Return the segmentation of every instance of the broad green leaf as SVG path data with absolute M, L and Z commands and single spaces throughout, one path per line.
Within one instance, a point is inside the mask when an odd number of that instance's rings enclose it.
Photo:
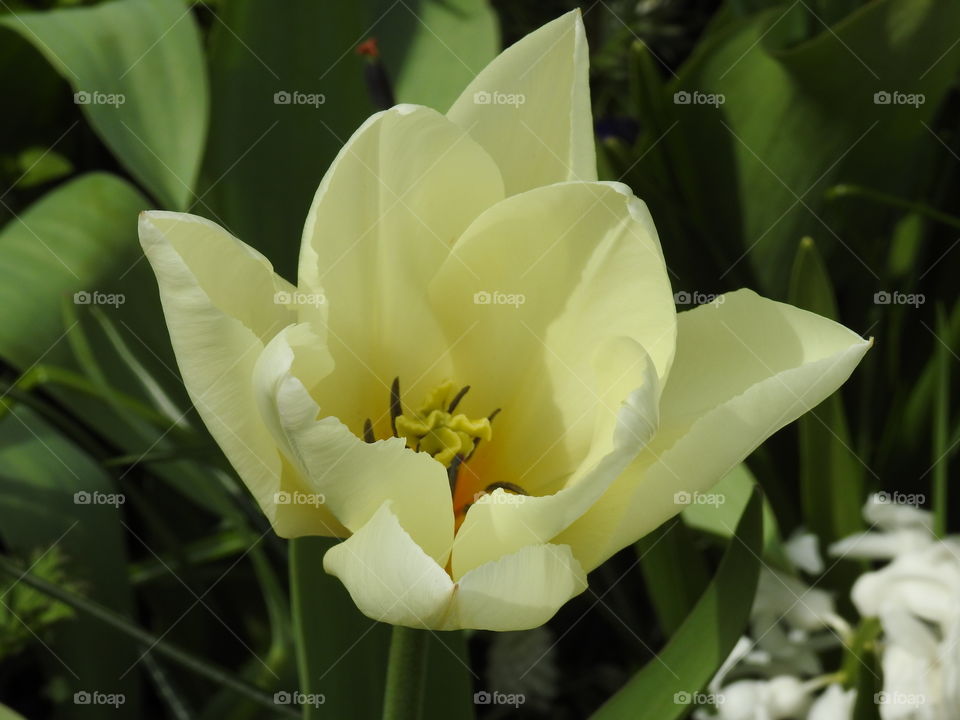
M 800 486 L 804 523 L 826 545 L 863 529 L 860 507 L 866 494 L 864 479 L 865 466 L 853 448 L 841 394 L 837 392 L 799 419 L 800 467 Z M 790 303 L 833 320 L 840 320 L 833 289 L 827 271 L 812 239 L 808 237 L 800 242 L 793 265 L 789 295 Z
M 710 489 L 708 495 L 716 496 L 716 502 L 703 502 L 689 505 L 682 511 L 682 518 L 688 526 L 725 539 L 730 538 L 738 520 L 756 491 L 757 481 L 746 465 L 742 463 L 732 469 L 729 473 Z M 783 550 L 778 523 L 768 500 L 765 496 L 763 502 L 763 556 L 766 561 L 786 569 L 790 567 Z
M 323 555 L 335 540 L 314 537 L 302 537 L 290 541 L 290 589 L 295 640 L 299 669 L 300 693 L 324 696 L 325 701 L 318 709 L 306 704 L 302 707 L 304 720 L 326 717 L 379 717 L 383 705 L 384 687 L 390 634 L 389 627 L 364 617 L 356 608 L 347 592 L 338 579 L 325 573 L 322 561 Z
M 25 373 L 38 362 L 61 367 L 66 372 L 83 371 L 106 402 L 87 393 L 55 385 L 47 388 L 81 418 L 126 452 L 138 455 L 149 449 L 159 451 L 170 448 L 172 439 L 182 437 L 175 430 L 160 442 L 160 438 L 173 423 L 145 429 L 142 417 L 123 402 L 127 396 L 169 415 L 174 407 L 189 408 L 169 343 L 152 274 L 136 239 L 136 216 L 150 203 L 128 183 L 109 174 L 91 173 L 61 186 L 44 196 L 0 231 L 0 252 L 6 261 L 0 265 L 0 356 Z M 152 466 L 155 471 L 211 512 L 222 514 L 231 506 L 214 474 L 190 463 L 170 462 Z M 63 305 L 75 312 L 71 320 L 64 322 Z M 89 354 L 78 357 L 73 350 L 89 348 Z M 140 362 L 129 362 L 134 350 Z M 145 374 L 155 379 L 145 383 Z
M 747 623 L 756 588 L 763 542 L 762 497 L 756 490 L 746 506 L 714 578 L 692 611 L 661 652 L 632 678 L 593 715 L 594 720 L 617 720 L 624 717 L 633 720 L 671 720 L 685 716 L 692 708 L 683 700 L 704 687 L 731 651 Z
M 7 414 L 0 423 L 0 536 L 5 544 L 22 554 L 46 550 L 54 545 L 69 559 L 66 566 L 72 580 L 83 585 L 86 596 L 122 614 L 131 615 L 134 603 L 126 573 L 126 557 L 115 485 L 92 460 L 22 406 Z M 57 627 L 54 641 L 41 650 L 51 672 L 64 677 L 73 692 L 81 691 L 122 692 L 127 702 L 116 711 L 118 717 L 139 718 L 138 672 L 128 672 L 140 653 L 124 635 L 83 617 Z M 71 707 L 58 713 L 56 717 L 99 718 L 102 707 Z M 114 504 L 92 502 L 93 496 L 104 499 L 114 498 Z
M 0 24 L 32 43 L 74 90 L 74 101 L 80 106 L 94 130 L 135 178 L 142 182 L 165 208 L 185 209 L 196 183 L 206 131 L 208 106 L 206 72 L 199 31 L 189 6 L 180 0 L 112 0 L 93 7 L 73 8 L 0 16 Z
M 694 536 L 681 517 L 670 521 L 640 540 L 636 545 L 647 593 L 655 610 L 661 630 L 668 636 L 675 632 L 695 605 L 710 579 L 701 553 L 694 545 Z
M 428 104 L 444 112 L 467 83 L 496 54 L 498 42 L 492 10 L 481 0 L 431 0 L 410 4 L 374 0 L 352 3 L 318 3 L 312 0 L 288 0 L 280 13 L 273 5 L 255 0 L 235 0 L 220 6 L 210 37 L 211 131 L 201 179 L 201 192 L 192 210 L 218 222 L 269 257 L 280 274 L 294 281 L 302 227 L 313 196 L 327 167 L 350 135 L 375 111 L 364 76 L 364 60 L 355 50 L 364 39 L 376 37 L 398 101 Z
M 377 37 L 385 66 L 393 81 L 397 101 L 426 105 L 444 113 L 468 84 L 500 50 L 496 14 L 485 0 L 425 0 L 409 5 L 388 0 L 368 0 L 372 13 L 371 21 L 380 17 L 369 33 Z
M 281 11 L 272 3 L 253 0 L 234 0 L 221 6 L 212 27 L 209 45 L 211 97 L 211 123 L 198 200 L 192 211 L 224 224 L 230 231 L 268 256 L 277 271 L 294 281 L 301 231 L 312 199 L 326 168 L 345 141 L 374 109 L 368 97 L 363 74 L 363 59 L 353 52 L 370 28 L 366 3 L 322 3 L 311 0 L 286 0 Z
M 4 258 L 0 273 L 0 355 L 23 370 L 41 358 L 49 361 L 51 352 L 60 349 L 64 332 L 61 315 L 61 301 L 83 292 L 119 293 L 118 278 L 133 265 L 141 254 L 135 235 L 137 214 L 148 207 L 148 201 L 126 182 L 108 174 L 92 173 L 69 182 L 46 195 L 5 227 L 0 234 L 0 251 Z
M 825 240 L 824 255 L 844 257 L 859 272 L 878 275 L 885 259 L 883 244 L 867 241 L 884 234 L 889 215 L 867 207 L 838 216 L 825 214 L 824 190 L 839 181 L 871 186 L 880 192 L 905 196 L 926 175 L 930 158 L 944 150 L 928 130 L 960 67 L 960 54 L 949 51 L 956 39 L 953 29 L 960 21 L 960 5 L 909 0 L 879 0 L 864 5 L 827 29 L 814 17 L 810 40 L 794 31 L 810 19 L 804 4 L 781 5 L 719 26 L 700 44 L 665 92 L 699 94 L 703 101 L 670 103 L 667 123 L 677 123 L 653 151 L 669 159 L 678 184 L 677 204 L 697 226 L 688 247 L 717 253 L 723 278 L 732 284 L 748 280 L 747 262 L 766 293 L 783 296 L 796 239 L 813 232 Z M 642 198 L 662 180 L 639 169 L 630 180 Z M 903 101 L 875 101 L 875 93 L 903 93 Z M 717 283 L 716 273 L 703 273 L 702 281 Z M 890 158 L 902 159 L 893 173 Z

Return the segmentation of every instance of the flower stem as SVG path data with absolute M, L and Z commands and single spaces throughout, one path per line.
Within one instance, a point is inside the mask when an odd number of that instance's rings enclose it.
M 383 716 L 383 720 L 418 720 L 421 713 L 425 680 L 427 653 L 427 631 L 398 626 L 393 626 L 387 672 Z

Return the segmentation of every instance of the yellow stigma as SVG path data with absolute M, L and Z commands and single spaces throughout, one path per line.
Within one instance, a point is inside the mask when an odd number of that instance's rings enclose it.
M 395 422 L 397 435 L 406 438 L 408 448 L 428 453 L 445 466 L 449 467 L 458 456 L 462 459 L 467 458 L 472 452 L 476 443 L 481 440 L 490 441 L 492 432 L 490 418 L 472 419 L 463 414 L 452 414 L 468 388 L 458 390 L 452 381 L 446 381 L 430 392 L 419 410 L 415 412 L 406 412 L 397 416 Z

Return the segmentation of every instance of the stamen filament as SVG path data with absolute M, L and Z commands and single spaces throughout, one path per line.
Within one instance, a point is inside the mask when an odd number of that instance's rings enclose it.
M 466 385 L 459 391 L 450 403 L 447 412 L 452 414 L 455 410 L 459 403 L 466 394 L 470 389 L 470 385 Z
M 402 415 L 402 407 L 400 393 L 399 377 L 395 377 L 391 385 L 390 398 L 390 419 L 393 436 L 398 436 L 396 421 L 399 416 Z

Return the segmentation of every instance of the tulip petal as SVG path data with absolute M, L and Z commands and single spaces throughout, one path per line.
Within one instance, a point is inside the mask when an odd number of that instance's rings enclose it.
M 495 163 L 477 143 L 444 116 L 427 108 L 404 104 L 374 115 L 348 140 L 326 174 L 316 194 L 304 228 L 299 270 L 299 289 L 325 298 L 321 311 L 300 319 L 312 319 L 331 349 L 337 368 L 318 391 L 330 411 L 358 433 L 366 416 L 381 417 L 387 406 L 391 381 L 400 376 L 404 398 L 414 405 L 449 374 L 450 363 L 445 342 L 429 308 L 425 287 L 459 235 L 478 214 L 503 197 L 502 181 Z M 377 436 L 390 435 L 387 421 L 374 422 Z
M 343 529 L 324 508 L 276 505 L 277 493 L 303 490 L 302 480 L 293 469 L 283 463 L 271 435 L 259 418 L 251 383 L 254 365 L 265 344 L 280 328 L 296 320 L 289 308 L 273 301 L 276 293 L 292 291 L 291 285 L 275 274 L 266 258 L 209 220 L 186 214 L 154 211 L 140 214 L 139 233 L 144 252 L 157 277 L 164 314 L 184 384 L 203 422 L 280 536 L 291 537 L 307 534 L 334 535 Z
M 580 11 L 574 10 L 545 25 L 514 44 L 491 62 L 468 86 L 448 112 L 448 117 L 471 134 L 490 154 L 500 167 L 507 194 L 512 195 L 540 186 L 572 180 L 593 181 L 597 179 L 595 149 L 590 101 L 588 48 Z
M 456 380 L 473 388 L 463 403 L 473 417 L 499 407 L 491 443 L 482 444 L 470 467 L 491 477 L 487 482 L 506 481 L 520 484 L 533 494 L 550 494 L 562 488 L 590 451 L 595 439 L 595 412 L 599 409 L 594 362 L 596 349 L 613 338 L 624 337 L 639 343 L 651 358 L 658 379 L 665 377 L 672 360 L 676 328 L 675 307 L 656 231 L 644 204 L 623 185 L 603 183 L 563 183 L 529 191 L 503 201 L 480 216 L 462 236 L 430 286 L 434 307 L 451 343 Z
M 839 324 L 791 306 L 764 299 L 745 289 L 725 295 L 719 301 L 679 314 L 677 355 L 661 400 L 661 426 L 656 438 L 590 511 L 557 538 L 569 544 L 588 571 L 621 548 L 647 534 L 684 507 L 675 497 L 706 490 L 769 436 L 821 402 L 847 379 L 872 344 Z
M 458 581 L 454 605 L 444 629 L 468 628 L 498 631 L 524 630 L 539 626 L 548 621 L 563 604 L 587 588 L 585 573 L 567 545 L 544 544 L 527 546 L 517 552 L 471 570 Z
M 358 532 L 388 499 L 400 523 L 426 553 L 442 565 L 446 564 L 453 538 L 453 514 L 446 469 L 426 453 L 417 453 L 406 448 L 404 440 L 395 437 L 370 444 L 360 439 L 335 417 L 326 416 L 309 392 L 323 374 L 321 357 L 316 353 L 323 343 L 307 324 L 287 326 L 267 346 L 255 366 L 254 379 L 261 416 L 290 461 L 302 474 L 314 493 L 323 495 L 324 504 L 349 531 Z
M 453 582 L 441 566 L 416 543 L 404 529 L 386 501 L 363 526 L 347 539 L 328 550 L 323 559 L 324 569 L 341 580 L 358 608 L 370 618 L 391 624 L 419 628 L 439 628 L 448 610 L 454 590 Z
M 650 358 L 639 344 L 627 338 L 616 338 L 599 349 L 596 356 L 597 386 L 594 442 L 589 453 L 567 486 L 552 495 L 526 496 L 505 493 L 502 488 L 482 497 L 471 506 L 454 540 L 452 567 L 455 580 L 474 568 L 524 547 L 548 542 L 583 514 L 603 493 L 614 479 L 624 470 L 656 432 L 659 386 Z
M 324 569 L 341 580 L 362 613 L 378 621 L 418 628 L 449 630 L 468 628 L 501 631 L 529 629 L 547 622 L 563 604 L 587 587 L 585 574 L 567 546 L 547 545 L 529 546 L 518 552 L 474 569 L 455 584 L 439 564 L 422 550 L 401 525 L 387 501 L 379 508 L 365 525 L 347 539 L 331 548 L 324 557 Z

